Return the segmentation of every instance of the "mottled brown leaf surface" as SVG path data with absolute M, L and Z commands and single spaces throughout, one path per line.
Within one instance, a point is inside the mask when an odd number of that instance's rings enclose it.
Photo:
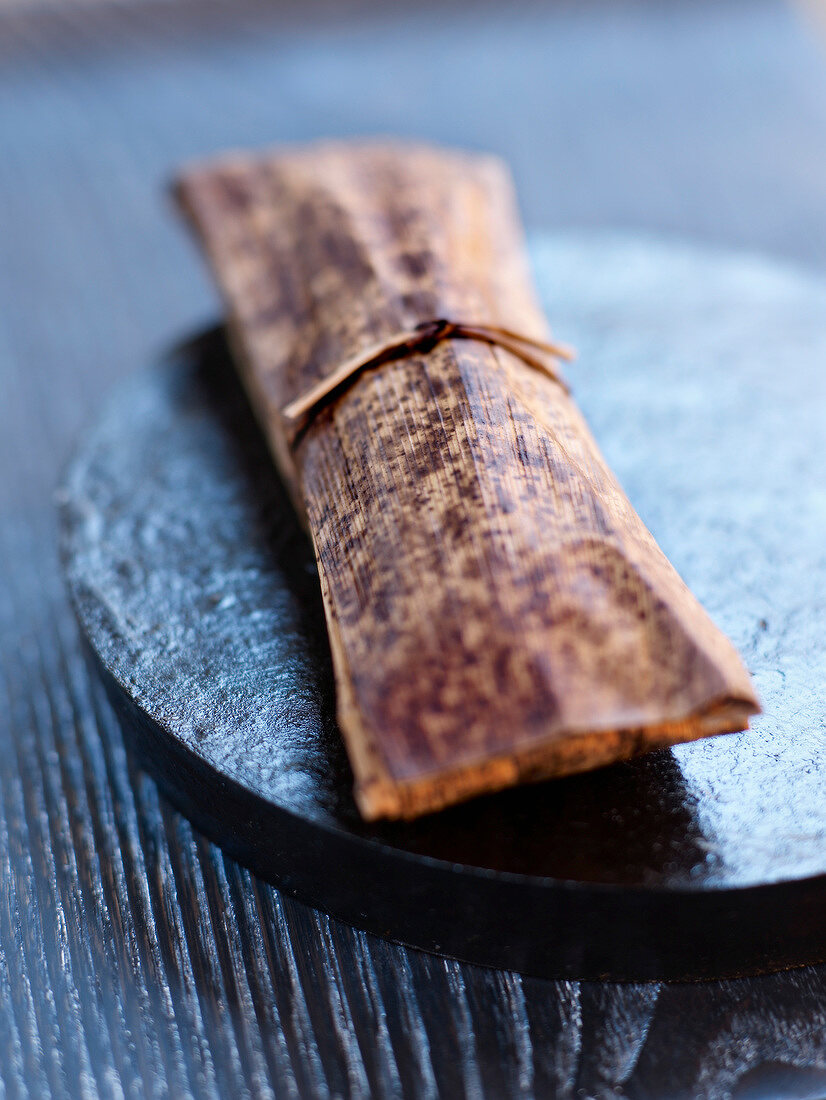
M 549 334 L 533 294 L 508 172 L 493 158 L 404 145 L 331 143 L 269 156 L 236 155 L 185 173 L 179 190 L 225 294 L 244 379 L 297 506 L 305 514 L 317 555 L 336 676 L 339 720 L 356 773 L 358 802 L 365 816 L 412 816 L 518 781 L 585 770 L 647 749 L 745 727 L 757 699 L 736 653 L 685 587 L 630 506 L 565 389 L 503 347 L 454 339 L 367 371 L 317 413 L 294 445 L 281 411 L 346 359 L 434 317 L 504 326 L 541 339 Z

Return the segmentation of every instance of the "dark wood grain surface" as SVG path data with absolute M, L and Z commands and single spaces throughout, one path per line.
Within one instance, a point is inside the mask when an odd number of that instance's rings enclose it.
M 129 762 L 112 715 L 85 666 L 58 572 L 53 490 L 70 449 L 112 383 L 214 315 L 215 303 L 195 259 L 162 203 L 161 185 L 179 160 L 219 148 L 332 133 L 394 130 L 493 148 L 512 159 L 532 228 L 599 223 L 673 231 L 820 263 L 826 258 L 826 66 L 817 44 L 792 12 L 775 3 L 673 3 L 486 10 L 469 24 L 460 9 L 370 16 L 303 28 L 295 13 L 284 26 L 277 11 L 208 15 L 164 5 L 43 16 L 17 12 L 0 21 L 0 641 L 0 1077 L 7 1096 L 488 1096 L 804 1098 L 826 1095 L 826 969 L 810 968 L 747 981 L 672 986 L 550 983 L 460 965 L 398 948 L 340 925 L 264 887 L 194 833 Z

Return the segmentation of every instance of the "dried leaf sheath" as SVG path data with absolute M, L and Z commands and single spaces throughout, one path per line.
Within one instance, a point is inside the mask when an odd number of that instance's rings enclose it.
M 662 745 L 744 728 L 759 705 L 738 655 L 684 585 L 622 493 L 574 404 L 562 387 L 499 346 L 457 339 L 368 371 L 316 415 L 291 452 L 280 411 L 347 359 L 424 320 L 445 317 L 504 327 L 547 340 L 547 327 L 533 296 L 508 174 L 497 160 L 409 146 L 328 144 L 276 155 L 232 156 L 185 173 L 178 189 L 225 294 L 242 377 L 316 550 L 336 677 L 339 719 L 356 776 L 356 797 L 365 817 L 410 817 L 518 781 L 584 770 Z

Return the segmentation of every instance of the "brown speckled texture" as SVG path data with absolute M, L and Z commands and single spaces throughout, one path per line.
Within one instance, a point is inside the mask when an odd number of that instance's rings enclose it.
M 548 332 L 531 288 L 509 177 L 497 160 L 419 147 L 338 143 L 269 156 L 235 155 L 185 173 L 179 190 L 226 295 L 243 377 L 290 490 L 309 527 L 316 551 L 336 676 L 339 720 L 356 775 L 358 803 L 365 816 L 411 816 L 526 779 L 583 770 L 651 748 L 745 727 L 758 702 L 740 659 L 670 566 L 609 471 L 572 399 L 557 385 L 500 347 L 455 340 L 368 372 L 314 419 L 292 454 L 279 410 L 352 354 L 421 321 L 444 316 L 513 328 L 543 338 Z

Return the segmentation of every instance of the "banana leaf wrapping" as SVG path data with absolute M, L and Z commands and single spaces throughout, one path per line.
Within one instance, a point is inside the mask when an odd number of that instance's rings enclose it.
M 496 158 L 400 144 L 342 142 L 256 155 L 232 154 L 182 172 L 176 192 L 203 245 L 227 304 L 229 327 L 242 380 L 315 549 L 335 671 L 338 718 L 354 771 L 356 801 L 365 818 L 411 817 L 508 785 L 594 768 L 651 749 L 746 727 L 759 702 L 735 649 L 688 590 L 624 495 L 565 387 L 509 348 L 479 339 L 442 339 L 363 370 L 313 408 L 298 432 L 283 411 L 347 361 L 435 317 L 501 327 L 544 341 L 550 336 L 533 291 L 509 173 Z

